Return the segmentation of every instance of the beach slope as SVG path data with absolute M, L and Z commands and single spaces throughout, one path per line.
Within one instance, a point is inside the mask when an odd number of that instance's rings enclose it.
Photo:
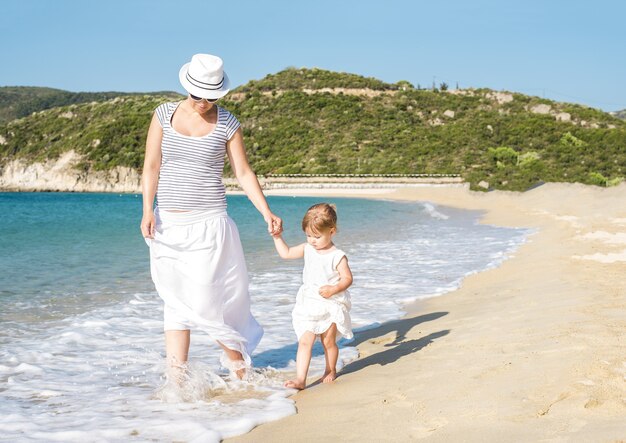
M 576 441 L 613 441 L 626 439 L 626 184 L 607 189 L 574 184 L 547 184 L 525 193 L 492 192 L 476 194 L 461 186 L 408 188 L 369 194 L 370 197 L 433 202 L 437 204 L 486 211 L 481 222 L 505 226 L 534 228 L 528 240 L 500 267 L 467 277 L 458 291 L 414 304 L 405 318 L 356 335 L 360 358 L 346 366 L 335 383 L 315 386 L 294 396 L 299 414 L 261 426 L 228 442 L 385 441 Z M 281 194 L 334 195 L 330 189 L 315 191 L 281 190 Z M 367 192 L 352 191 L 349 196 L 368 196 Z

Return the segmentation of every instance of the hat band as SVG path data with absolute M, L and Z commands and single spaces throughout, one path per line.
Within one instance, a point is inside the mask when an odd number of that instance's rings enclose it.
M 208 83 L 200 81 L 191 77 L 189 73 L 187 71 L 186 76 L 187 80 L 194 86 L 195 86 L 202 89 L 211 90 L 217 90 L 221 89 L 222 86 L 224 81 L 224 77 L 222 77 L 221 81 L 217 83 Z

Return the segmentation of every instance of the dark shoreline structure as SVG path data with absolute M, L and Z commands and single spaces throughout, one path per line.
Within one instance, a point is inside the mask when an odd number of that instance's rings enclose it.
M 458 174 L 271 174 L 260 178 L 260 183 L 265 190 L 297 188 L 322 189 L 360 189 L 405 187 L 415 185 L 452 185 L 465 183 L 462 177 Z M 234 188 L 227 184 L 227 189 L 234 190 L 238 187 L 234 182 Z
M 460 177 L 460 174 L 267 174 L 265 178 L 291 178 L 300 179 L 312 177 L 331 178 L 346 178 L 350 179 L 379 178 L 392 178 L 403 179 L 426 178 Z
M 415 185 L 457 185 L 465 183 L 461 176 L 456 174 L 314 174 L 278 174 L 280 175 L 258 176 L 263 190 L 298 188 L 298 189 L 361 189 L 409 187 Z M 88 186 L 68 186 L 63 183 L 55 183 L 51 182 L 47 185 L 40 185 L 36 186 L 25 184 L 19 187 L 0 186 L 0 192 L 83 192 L 106 193 L 122 193 L 137 194 L 142 193 L 138 174 L 134 173 L 136 178 L 130 187 L 116 188 L 109 182 L 93 182 Z M 224 178 L 224 183 L 227 191 L 242 191 L 235 178 Z M 76 178 L 75 183 L 79 183 L 81 178 Z

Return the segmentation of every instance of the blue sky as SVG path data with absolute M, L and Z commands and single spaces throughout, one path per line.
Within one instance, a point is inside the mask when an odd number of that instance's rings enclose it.
M 182 91 L 177 75 L 180 67 L 196 52 L 220 54 L 234 86 L 291 67 L 314 67 L 360 74 L 391 82 L 406 80 L 424 87 L 445 81 L 452 87 L 487 87 L 579 103 L 609 111 L 626 108 L 626 2 L 617 0 L 526 0 L 372 1 L 334 0 L 298 1 L 268 0 L 188 1 L 142 0 L 0 0 L 0 85 L 46 86 L 75 91 Z

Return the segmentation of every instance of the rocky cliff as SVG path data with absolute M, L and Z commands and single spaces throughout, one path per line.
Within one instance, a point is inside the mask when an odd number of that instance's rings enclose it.
M 82 171 L 75 167 L 83 160 L 82 156 L 71 150 L 61 155 L 58 159 L 41 162 L 30 163 L 20 159 L 13 160 L 3 165 L 0 174 L 0 189 L 7 191 L 52 191 L 75 192 L 106 192 L 139 193 L 141 188 L 140 183 L 140 174 L 135 170 L 129 167 L 117 166 L 107 171 Z

